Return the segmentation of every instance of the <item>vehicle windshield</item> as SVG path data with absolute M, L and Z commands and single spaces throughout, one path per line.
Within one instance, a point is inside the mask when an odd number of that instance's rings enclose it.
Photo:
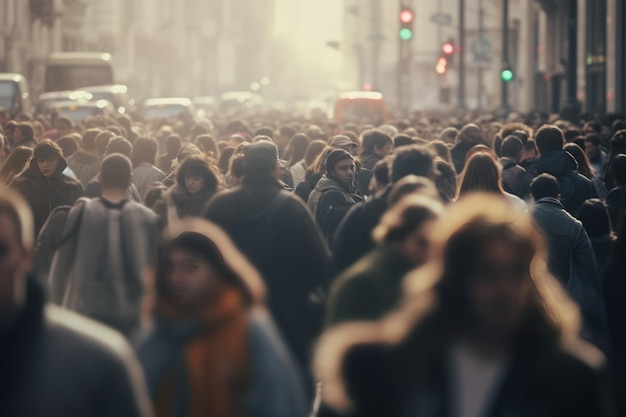
M 113 79 L 111 69 L 107 66 L 102 65 L 98 66 L 94 65 L 59 65 L 57 66 L 48 66 L 46 73 L 45 86 L 47 91 L 51 91 L 74 90 L 82 87 L 113 84 Z
M 17 84 L 13 81 L 0 81 L 0 108 L 13 109 L 17 105 L 19 100 Z
M 67 117 L 74 122 L 79 122 L 85 118 L 90 116 L 94 116 L 102 113 L 102 109 L 95 107 L 77 107 L 75 108 L 62 108 L 58 110 L 58 115 Z
M 143 114 L 145 119 L 150 119 L 148 120 L 165 118 L 166 119 L 171 118 L 175 118 L 179 116 L 183 113 L 189 109 L 186 106 L 174 104 L 169 104 L 167 105 L 160 105 L 150 106 L 144 107 Z

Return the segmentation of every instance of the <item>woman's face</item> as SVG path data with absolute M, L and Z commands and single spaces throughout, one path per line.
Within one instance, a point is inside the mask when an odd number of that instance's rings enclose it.
M 202 305 L 211 299 L 210 294 L 216 294 L 222 281 L 213 269 L 208 261 L 196 254 L 181 248 L 174 247 L 167 252 L 164 267 L 164 280 L 167 291 L 171 298 L 175 300 L 179 305 L 189 307 Z
M 190 194 L 196 194 L 202 191 L 204 187 L 204 178 L 201 176 L 194 175 L 190 176 L 185 176 L 185 186 L 187 190 Z
M 435 221 L 433 220 L 428 220 L 407 236 L 400 244 L 399 250 L 405 258 L 410 261 L 413 266 L 416 267 L 422 266 L 428 259 L 430 246 L 430 234 Z
M 469 280 L 469 305 L 475 324 L 480 328 L 499 335 L 510 335 L 516 331 L 524 319 L 530 303 L 532 288 L 532 283 L 530 273 L 530 261 L 520 246 L 509 240 L 499 238 L 491 241 L 484 246 L 478 265 Z

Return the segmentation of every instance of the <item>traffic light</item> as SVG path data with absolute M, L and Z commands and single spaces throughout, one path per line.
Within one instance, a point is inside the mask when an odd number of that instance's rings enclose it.
M 436 68 L 435 68 L 437 73 L 441 75 L 445 74 L 447 70 L 448 62 L 447 58 L 443 57 L 439 57 L 437 63 Z
M 410 41 L 413 37 L 413 25 L 415 16 L 413 11 L 410 7 L 402 6 L 400 12 L 399 18 L 400 24 L 399 36 L 400 40 L 405 41 Z
M 441 49 L 441 55 L 446 58 L 447 62 L 451 65 L 453 63 L 453 59 L 455 52 L 455 46 L 453 40 L 449 40 L 442 44 Z
M 508 67 L 504 67 L 501 73 L 501 77 L 504 82 L 507 83 L 511 81 L 515 78 L 515 75 L 512 69 Z

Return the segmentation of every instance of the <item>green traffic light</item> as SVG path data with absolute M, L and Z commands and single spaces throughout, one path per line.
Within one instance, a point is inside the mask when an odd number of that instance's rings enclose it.
M 513 80 L 514 76 L 514 74 L 512 70 L 508 69 L 504 69 L 501 73 L 502 80 L 505 82 L 509 82 Z
M 402 28 L 399 32 L 399 36 L 401 40 L 406 41 L 411 40 L 413 36 L 413 32 L 411 29 L 407 28 Z

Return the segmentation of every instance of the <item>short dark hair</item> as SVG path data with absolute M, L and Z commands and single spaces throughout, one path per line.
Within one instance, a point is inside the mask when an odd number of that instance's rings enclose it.
M 590 135 L 586 135 L 584 138 L 585 143 L 589 143 L 595 146 L 601 146 L 602 140 L 602 138 L 597 134 L 588 134 Z
M 23 138 L 30 140 L 34 140 L 34 130 L 30 123 L 24 122 L 17 124 L 16 129 L 19 129 L 21 134 Z
M 218 176 L 211 164 L 204 155 L 194 155 L 187 158 L 180 166 L 176 174 L 176 180 L 179 187 L 185 190 L 185 178 L 188 177 L 198 176 L 204 178 L 204 186 L 203 191 L 214 193 L 218 190 L 220 184 Z
M 563 133 L 558 127 L 551 125 L 546 125 L 539 129 L 536 134 L 535 139 L 540 155 L 546 152 L 562 150 L 565 142 Z
M 261 136 L 266 136 L 273 140 L 274 136 L 274 132 L 272 128 L 268 127 L 262 127 L 257 129 L 254 133 L 254 137 Z
M 524 147 L 523 141 L 516 136 L 511 135 L 504 139 L 502 143 L 502 147 L 501 151 L 502 157 L 513 158 L 517 158 L 522 151 Z
M 152 165 L 156 165 L 156 157 L 158 149 L 158 144 L 156 140 L 150 137 L 139 137 L 135 142 L 132 149 L 132 162 L 135 167 L 142 163 L 147 163 Z
M 182 146 L 182 141 L 181 137 L 177 134 L 172 134 L 167 137 L 165 141 L 166 154 L 169 156 L 176 156 Z
M 595 121 L 590 121 L 586 123 L 585 122 L 584 128 L 589 127 L 593 129 L 596 133 L 601 133 L 602 129 L 602 125 L 599 122 Z
M 393 145 L 393 141 L 391 137 L 379 130 L 373 129 L 364 133 L 362 138 L 363 152 L 372 153 L 376 148 L 380 149 L 389 144 Z
M 132 174 L 132 165 L 130 159 L 126 156 L 118 153 L 114 153 L 105 157 L 103 161 L 100 169 L 101 183 L 103 188 L 107 188 L 122 189 L 126 190 L 130 185 Z
M 600 199 L 594 198 L 585 201 L 577 213 L 577 217 L 582 223 L 589 237 L 592 238 L 602 237 L 611 235 L 612 230 L 610 217 L 606 206 Z
M 415 175 L 430 178 L 434 172 L 434 155 L 429 147 L 422 145 L 412 145 L 397 149 L 392 159 L 391 178 L 391 182 L 394 183 L 408 175 Z
M 82 138 L 82 148 L 88 151 L 94 150 L 96 147 L 96 138 L 100 132 L 101 133 L 100 129 L 92 128 L 93 129 L 88 129 L 83 133 Z
M 416 142 L 411 136 L 404 134 L 398 134 L 393 138 L 394 144 L 394 148 L 400 148 L 398 147 L 408 146 L 416 144 Z
M 553 176 L 545 173 L 538 176 L 532 181 L 531 186 L 531 193 L 535 200 L 539 200 L 543 198 L 558 198 L 559 192 L 559 187 L 557 179 Z
M 390 158 L 386 158 L 378 162 L 377 162 L 373 168 L 373 176 L 378 184 L 382 187 L 388 185 L 390 181 L 389 170 L 389 166 Z
M 529 138 L 525 144 L 524 142 L 524 150 L 527 151 L 537 151 L 537 147 L 535 139 Z
M 72 135 L 67 135 L 60 138 L 56 143 L 61 147 L 63 156 L 67 158 L 74 154 L 79 148 L 79 143 Z

